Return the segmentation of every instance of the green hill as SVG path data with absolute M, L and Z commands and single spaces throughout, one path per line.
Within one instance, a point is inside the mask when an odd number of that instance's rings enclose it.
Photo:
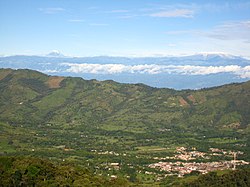
M 122 84 L 112 81 L 85 80 L 81 78 L 63 77 L 55 77 L 46 75 L 36 71 L 24 70 L 0 69 L 0 146 L 1 154 L 8 155 L 29 155 L 49 158 L 53 160 L 65 160 L 87 165 L 98 173 L 106 169 L 96 169 L 95 167 L 105 163 L 132 164 L 132 168 L 121 167 L 118 171 L 113 169 L 106 173 L 121 174 L 132 173 L 143 169 L 148 164 L 152 163 L 155 156 L 169 156 L 173 155 L 175 148 L 180 146 L 189 147 L 194 147 L 202 151 L 208 151 L 210 147 L 245 152 L 238 157 L 250 161 L 249 151 L 250 113 L 250 82 L 226 85 L 209 89 L 176 91 L 171 89 L 162 89 L 154 88 L 141 84 Z M 137 179 L 146 177 L 138 174 Z M 128 172 L 131 168 L 133 172 Z

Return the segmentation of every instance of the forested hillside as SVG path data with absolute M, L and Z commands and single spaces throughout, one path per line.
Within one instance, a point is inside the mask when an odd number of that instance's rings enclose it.
M 2 69 L 0 73 L 1 105 L 1 120 L 14 124 L 35 125 L 39 124 L 52 123 L 74 125 L 83 125 L 94 124 L 104 128 L 107 126 L 116 128 L 123 131 L 129 126 L 134 127 L 142 126 L 143 130 L 153 124 L 154 128 L 175 126 L 185 129 L 195 128 L 196 130 L 200 130 L 211 127 L 215 128 L 218 127 L 227 129 L 235 127 L 240 128 L 246 128 L 250 120 L 249 114 L 250 110 L 249 98 L 250 94 L 250 83 L 234 84 L 213 88 L 194 91 L 189 90 L 179 91 L 168 89 L 158 89 L 139 84 L 122 84 L 111 81 L 105 81 L 101 82 L 93 80 L 87 81 L 80 78 L 60 77 L 52 77 L 38 72 L 27 70 L 20 70 Z
M 127 180 L 120 178 L 113 179 L 109 179 L 102 177 L 94 175 L 86 169 L 68 164 L 65 163 L 61 164 L 55 164 L 49 161 L 36 158 L 29 157 L 25 158 L 21 157 L 0 157 L 0 187 L 13 186 L 62 186 L 89 187 L 93 186 L 122 187 L 129 186 L 129 182 Z
M 245 187 L 250 186 L 250 177 L 249 179 L 250 174 L 250 170 L 248 169 L 245 169 L 237 171 L 232 171 L 228 173 L 222 175 L 218 175 L 216 172 L 212 172 L 202 176 L 198 177 L 199 178 L 189 183 L 184 184 L 184 186 L 189 187 L 199 187 L 204 186 L 215 187 L 219 187 L 234 186 Z
M 24 70 L 0 69 L 0 149 L 2 155 L 25 155 L 48 158 L 55 161 L 66 161 L 79 164 L 100 175 L 111 175 L 126 176 L 131 181 L 145 181 L 150 184 L 156 181 L 156 176 L 160 176 L 162 172 L 148 168 L 149 164 L 156 162 L 156 158 L 173 157 L 177 147 L 185 147 L 189 150 L 193 149 L 208 153 L 211 148 L 215 148 L 237 152 L 237 158 L 250 161 L 249 135 L 250 129 L 250 82 L 226 85 L 209 89 L 176 91 L 172 89 L 164 89 L 154 88 L 141 84 L 123 84 L 112 81 L 85 80 L 80 78 L 49 76 L 36 71 Z M 232 156 L 222 155 L 220 156 L 210 156 L 209 161 L 230 160 Z M 152 175 L 144 174 L 151 171 Z M 203 161 L 199 157 L 197 161 Z

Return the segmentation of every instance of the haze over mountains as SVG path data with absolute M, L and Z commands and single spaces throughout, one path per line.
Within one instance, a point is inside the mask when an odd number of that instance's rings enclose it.
M 250 60 L 244 58 L 239 56 L 235 56 L 222 53 L 203 53 L 187 56 L 147 57 L 118 57 L 106 56 L 84 57 L 71 57 L 65 56 L 58 51 L 54 51 L 44 56 L 29 56 L 21 55 L 0 57 L 0 68 L 27 69 L 31 69 L 36 70 L 53 75 L 74 76 L 82 77 L 85 79 L 110 80 L 109 79 L 125 83 L 143 83 L 155 87 L 165 87 L 177 89 L 196 89 L 221 85 L 234 82 L 242 82 L 250 79 Z

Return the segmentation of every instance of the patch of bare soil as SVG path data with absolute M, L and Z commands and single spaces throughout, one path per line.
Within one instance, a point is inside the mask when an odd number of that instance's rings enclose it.
M 47 82 L 47 86 L 48 84 L 49 88 L 60 88 L 60 84 L 63 79 L 64 81 L 64 77 L 55 76 L 51 76 L 51 78 L 50 76 Z

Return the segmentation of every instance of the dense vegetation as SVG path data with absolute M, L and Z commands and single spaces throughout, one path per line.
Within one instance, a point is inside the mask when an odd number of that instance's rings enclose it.
M 219 175 L 215 172 L 211 172 L 205 175 L 202 175 L 195 180 L 186 184 L 184 184 L 184 186 L 189 187 L 207 187 L 205 186 L 214 187 L 246 187 L 250 186 L 250 169 L 241 169 L 243 170 L 234 171 L 221 175 Z
M 60 163 L 55 164 L 48 160 L 29 157 L 0 157 L 0 186 L 4 187 L 9 186 L 73 186 L 77 187 L 84 186 L 88 187 L 93 186 L 104 186 L 110 187 L 115 186 L 119 187 L 134 186 L 140 185 L 129 183 L 125 178 L 116 178 L 110 179 L 95 175 L 86 169 L 67 163 Z M 191 182 L 187 182 L 184 180 L 177 180 L 173 184 L 173 186 L 198 187 L 204 187 L 208 186 L 213 187 L 234 186 L 243 187 L 248 187 L 250 184 L 250 169 L 242 169 L 234 171 L 229 171 L 224 174 L 219 174 L 215 172 L 211 172 L 205 175 L 200 175 L 195 177 Z M 164 183 L 161 185 L 165 186 Z
M 194 147 L 202 151 L 208 151 L 210 147 L 245 152 L 237 157 L 250 162 L 250 148 L 249 143 L 250 133 L 250 82 L 238 84 L 232 84 L 219 87 L 193 91 L 189 90 L 177 91 L 170 89 L 159 89 L 140 84 L 122 84 L 112 81 L 85 80 L 81 78 L 61 77 L 51 77 L 36 71 L 24 70 L 0 69 L 0 150 L 2 155 L 16 156 L 23 155 L 46 158 L 55 161 L 67 161 L 89 169 L 90 171 L 103 176 L 113 175 L 124 176 L 132 182 L 139 182 L 143 181 L 150 184 L 156 181 L 154 177 L 144 174 L 145 171 L 151 171 L 147 166 L 154 161 L 153 157 L 172 156 L 176 147 L 183 146 L 190 148 Z M 119 169 L 111 168 L 110 163 L 119 163 Z M 210 160 L 217 160 L 222 158 L 214 157 Z M 222 159 L 233 159 L 226 157 Z
M 0 187 L 15 186 L 45 186 L 43 187 L 52 186 L 80 186 L 84 186 L 88 187 L 93 186 L 105 186 L 109 187 L 116 186 L 118 187 L 123 186 L 129 186 L 129 182 L 127 180 L 119 178 L 113 179 L 109 179 L 105 178 L 95 175 L 91 174 L 88 170 L 68 164 L 54 164 L 49 161 L 36 158 L 29 157 L 25 158 L 19 157 L 0 157 Z

